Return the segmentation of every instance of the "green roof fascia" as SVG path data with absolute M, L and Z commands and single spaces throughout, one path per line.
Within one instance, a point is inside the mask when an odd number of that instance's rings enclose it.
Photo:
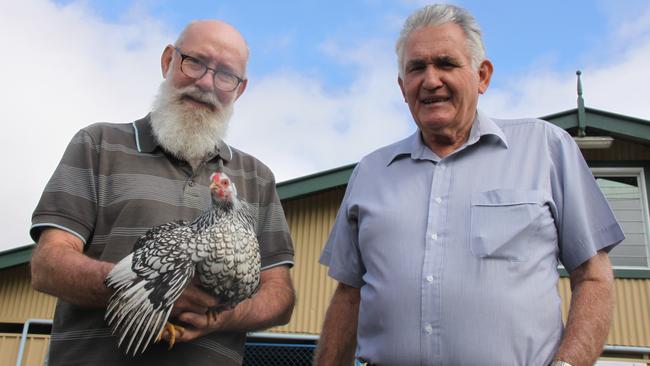
M 586 127 L 595 128 L 613 133 L 632 137 L 650 142 L 650 121 L 615 113 L 609 112 L 587 107 L 585 108 L 586 114 Z M 578 127 L 578 109 L 569 110 L 541 117 L 541 119 L 548 121 L 566 130 L 570 128 Z
M 0 269 L 3 269 L 26 263 L 30 261 L 35 244 L 31 244 L 11 249 L 0 253 Z
M 602 111 L 590 108 L 586 108 L 587 116 L 587 126 L 608 131 L 614 133 L 633 137 L 650 142 L 650 121 L 640 119 L 622 115 L 610 112 Z
M 297 178 L 279 183 L 277 185 L 278 194 L 281 200 L 289 199 L 340 186 L 346 185 L 356 165 L 356 163 L 340 167 Z
M 565 130 L 571 128 L 578 127 L 578 114 L 577 109 L 572 109 L 570 110 L 564 111 L 541 117 L 540 119 L 550 122 L 559 127 Z

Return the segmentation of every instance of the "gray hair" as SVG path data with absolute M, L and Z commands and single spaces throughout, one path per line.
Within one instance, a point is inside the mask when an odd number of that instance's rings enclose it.
M 470 54 L 472 67 L 477 71 L 480 64 L 485 58 L 485 47 L 483 43 L 481 29 L 473 16 L 465 9 L 449 4 L 437 4 L 425 6 L 412 14 L 406 20 L 398 38 L 396 45 L 396 50 L 398 61 L 399 75 L 403 78 L 404 68 L 404 48 L 406 41 L 412 32 L 417 29 L 426 26 L 437 26 L 449 22 L 453 22 L 461 27 L 466 37 L 466 47 Z

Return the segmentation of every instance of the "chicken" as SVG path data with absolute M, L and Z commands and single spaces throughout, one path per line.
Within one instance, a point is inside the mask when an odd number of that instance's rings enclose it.
M 192 222 L 170 222 L 153 227 L 137 240 L 132 253 L 116 264 L 105 280 L 106 285 L 114 290 L 106 310 L 105 319 L 119 340 L 119 346 L 126 344 L 125 353 L 135 355 L 145 351 L 150 344 L 157 341 L 167 325 L 171 327 L 172 337 L 178 328 L 167 323 L 172 307 L 183 291 L 193 280 L 219 300 L 219 307 L 209 310 L 208 316 L 232 307 L 253 295 L 259 286 L 260 270 L 260 254 L 255 232 L 256 221 L 253 206 L 237 197 L 236 187 L 225 173 L 218 171 L 210 177 L 211 207 Z

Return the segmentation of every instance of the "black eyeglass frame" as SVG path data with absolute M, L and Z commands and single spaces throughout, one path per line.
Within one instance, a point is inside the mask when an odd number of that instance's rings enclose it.
M 204 76 L 210 69 L 213 73 L 213 83 L 216 88 L 223 91 L 228 92 L 234 91 L 244 80 L 244 79 L 232 73 L 227 71 L 209 67 L 206 63 L 201 60 L 197 58 L 183 53 L 178 47 L 174 47 L 174 50 L 181 56 L 181 61 L 180 68 L 184 75 L 190 78 L 198 80 Z M 189 75 L 187 73 L 183 68 L 183 63 L 188 59 L 194 63 L 203 67 L 203 71 L 200 76 L 197 77 Z M 235 79 L 237 83 L 230 89 L 226 89 L 218 87 L 216 82 L 217 74 L 224 75 Z

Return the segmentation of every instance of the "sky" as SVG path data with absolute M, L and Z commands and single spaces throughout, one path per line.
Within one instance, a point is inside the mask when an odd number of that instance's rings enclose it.
M 76 131 L 94 122 L 130 122 L 147 115 L 161 81 L 160 54 L 191 19 L 221 18 L 238 28 L 247 40 L 251 51 L 248 72 L 249 86 L 237 102 L 226 142 L 257 157 L 272 169 L 280 182 L 352 163 L 376 149 L 410 135 L 416 129 L 398 88 L 394 44 L 405 17 L 428 2 L 417 0 L 239 1 L 101 0 L 0 0 L 0 80 L 5 87 L 0 91 L 0 106 L 4 112 L 5 132 L 0 135 L 0 152 L 7 168 L 0 182 L 3 230 L 0 251 L 32 243 L 28 233 L 32 213 L 69 140 Z M 607 0 L 483 1 L 453 1 L 473 13 L 482 27 L 488 58 L 496 65 L 489 90 L 479 101 L 479 108 L 491 116 L 502 118 L 540 117 L 576 107 L 576 70 L 581 69 L 586 106 L 648 120 L 650 113 L 646 87 L 650 84 L 650 2 L 643 0 Z

